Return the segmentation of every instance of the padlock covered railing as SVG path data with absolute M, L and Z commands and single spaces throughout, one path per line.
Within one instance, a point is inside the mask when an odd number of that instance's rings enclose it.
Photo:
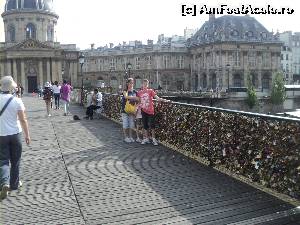
M 195 158 L 200 157 L 207 161 L 212 166 L 222 166 L 235 173 L 241 175 L 272 189 L 298 199 L 300 198 L 300 119 L 288 118 L 237 111 L 175 102 L 168 103 L 156 102 L 156 110 L 157 136 L 159 140 L 170 145 Z M 106 95 L 104 98 L 104 111 L 107 117 L 120 121 L 120 95 Z

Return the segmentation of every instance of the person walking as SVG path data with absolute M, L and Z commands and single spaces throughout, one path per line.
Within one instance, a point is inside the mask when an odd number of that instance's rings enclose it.
M 30 139 L 28 125 L 25 112 L 25 108 L 21 98 L 13 97 L 12 92 L 17 86 L 12 77 L 10 76 L 5 76 L 1 79 L 0 108 L 0 177 L 0 201 L 6 198 L 9 190 L 17 190 L 21 186 L 21 182 L 19 178 L 19 174 L 22 150 L 21 133 L 23 128 L 26 145 L 29 145 L 31 140 Z
M 60 91 L 61 87 L 58 83 L 58 81 L 55 81 L 53 86 L 52 87 L 54 97 L 55 101 L 55 109 L 60 109 Z
M 129 101 L 129 104 L 135 105 L 139 100 L 136 90 L 133 89 L 134 82 L 133 78 L 129 78 L 126 82 L 126 87 L 124 91 L 123 92 L 121 108 L 122 121 L 123 127 L 124 141 L 127 143 L 135 142 L 133 138 L 133 131 L 135 127 L 135 114 L 136 112 L 129 113 L 125 111 L 126 102 Z
M 52 91 L 50 82 L 46 82 L 44 87 L 43 94 L 43 98 L 46 104 L 46 109 L 48 117 L 50 117 L 51 116 L 50 111 L 52 99 L 53 93 Z
M 63 84 L 60 90 L 61 96 L 61 98 L 64 104 L 64 116 L 67 116 L 69 112 L 69 105 L 72 88 L 71 85 L 68 84 L 66 80 L 63 80 Z
M 142 89 L 139 91 L 137 96 L 140 98 L 141 111 L 142 115 L 142 119 L 144 131 L 144 137 L 141 143 L 142 144 L 150 143 L 149 136 L 149 129 L 151 129 L 152 139 L 153 146 L 154 145 L 158 145 L 158 143 L 155 136 L 155 127 L 154 114 L 155 116 L 153 98 L 154 98 L 159 101 L 169 102 L 169 100 L 164 99 L 157 96 L 154 90 L 149 88 L 149 81 L 146 79 L 144 79 L 142 85 Z

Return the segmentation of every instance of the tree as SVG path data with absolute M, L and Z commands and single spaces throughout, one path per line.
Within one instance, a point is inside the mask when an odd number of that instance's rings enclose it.
M 253 85 L 253 83 L 250 75 L 248 72 L 247 77 L 247 95 L 246 102 L 247 104 L 250 108 L 251 110 L 256 104 L 257 106 L 258 101 L 256 93 L 255 88 Z
M 286 92 L 285 90 L 283 77 L 282 73 L 278 72 L 275 76 L 275 77 L 272 83 L 271 100 L 271 102 L 275 105 L 279 105 L 283 103 L 285 101 L 286 97 Z

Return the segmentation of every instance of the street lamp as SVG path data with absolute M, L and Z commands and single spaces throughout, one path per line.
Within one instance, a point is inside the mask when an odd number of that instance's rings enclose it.
M 131 63 L 127 63 L 128 77 L 130 77 L 130 72 L 132 68 L 132 64 Z
M 79 59 L 79 62 L 81 70 L 81 101 L 80 105 L 83 106 L 83 99 L 84 95 L 83 90 L 83 73 L 82 68 L 84 63 L 85 57 L 82 52 L 81 54 L 80 52 L 80 55 L 78 59 Z
M 227 78 L 227 91 L 229 94 L 229 74 L 230 64 L 227 64 L 226 66 L 228 71 Z

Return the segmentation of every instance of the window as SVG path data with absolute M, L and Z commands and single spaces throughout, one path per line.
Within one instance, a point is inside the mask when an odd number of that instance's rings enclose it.
M 252 66 L 256 66 L 256 52 L 249 52 L 248 57 L 248 62 L 249 66 L 254 67 Z
M 270 64 L 270 53 L 264 52 L 262 55 L 262 61 L 263 67 L 268 67 Z
M 9 25 L 8 31 L 8 35 L 9 37 L 8 38 L 10 42 L 15 42 L 15 29 L 13 25 L 11 25 L 10 27 Z
M 233 83 L 234 87 L 242 87 L 242 82 L 241 75 L 239 74 L 235 74 L 233 78 Z
M 177 68 L 182 69 L 183 67 L 183 56 L 176 56 Z
M 36 1 L 34 0 L 27 0 L 25 1 L 24 2 L 24 8 L 35 9 L 36 9 Z
M 135 65 L 136 69 L 140 69 L 140 59 L 141 58 L 137 57 L 135 59 Z
M 236 51 L 238 52 L 234 52 L 233 55 L 234 65 L 236 66 L 240 66 L 240 52 Z
M 36 39 L 36 30 L 35 26 L 31 23 L 29 23 L 26 27 L 26 39 Z
M 267 74 L 263 75 L 262 82 L 262 88 L 265 89 L 269 89 L 270 87 L 269 80 L 269 76 L 270 75 Z
M 262 32 L 261 34 L 261 38 L 264 39 L 268 38 L 267 37 L 267 33 L 266 32 Z
M 253 37 L 253 32 L 252 31 L 248 31 L 247 33 L 246 31 L 246 36 L 249 37 Z
M 165 69 L 169 68 L 170 64 L 169 66 L 170 62 L 170 56 L 164 55 L 163 58 L 163 64 Z
M 286 54 L 286 60 L 288 60 L 288 54 Z
M 141 88 L 142 86 L 142 80 L 139 76 L 135 78 L 135 88 Z
M 110 63 L 110 70 L 115 70 L 116 68 L 116 59 L 115 58 L 111 58 Z
M 239 35 L 238 31 L 236 30 L 232 30 L 231 32 L 231 36 L 236 37 Z
M 51 26 L 48 26 L 47 31 L 47 41 L 53 41 L 54 40 L 53 33 L 53 26 L 49 25 Z

